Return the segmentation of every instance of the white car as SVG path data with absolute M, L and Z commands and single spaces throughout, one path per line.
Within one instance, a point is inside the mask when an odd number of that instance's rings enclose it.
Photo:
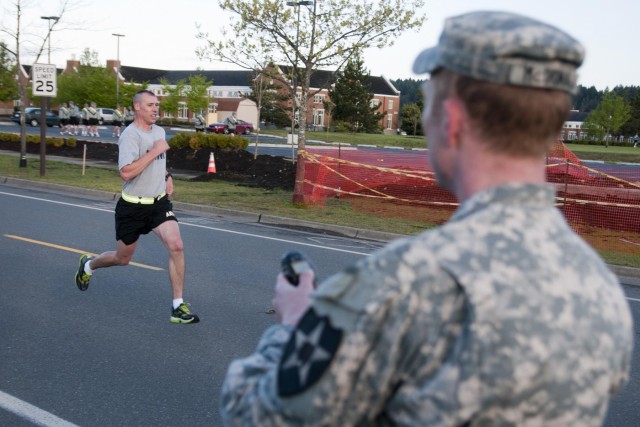
M 106 124 L 110 125 L 113 124 L 113 119 L 114 109 L 110 108 L 106 108 L 98 107 L 97 109 L 99 113 L 99 124 L 102 125 Z

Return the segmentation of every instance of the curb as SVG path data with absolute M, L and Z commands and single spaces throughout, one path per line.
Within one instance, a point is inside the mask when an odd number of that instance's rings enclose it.
M 331 224 L 313 222 L 302 220 L 222 208 L 211 206 L 172 201 L 175 208 L 184 212 L 201 213 L 228 219 L 232 219 L 236 222 L 246 222 L 279 227 L 299 229 L 318 233 L 331 234 L 342 237 L 363 239 L 386 243 L 406 235 L 342 226 Z M 10 177 L 0 176 L 0 184 L 14 187 L 42 189 L 56 193 L 67 194 L 71 193 L 76 195 L 104 201 L 115 202 L 121 193 L 110 192 L 76 187 L 60 184 L 39 182 Z M 640 287 L 640 268 L 637 268 L 607 264 L 612 272 L 618 276 L 625 285 Z

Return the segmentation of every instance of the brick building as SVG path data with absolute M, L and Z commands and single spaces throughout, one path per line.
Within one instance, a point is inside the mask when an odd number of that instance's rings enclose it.
M 130 82 L 147 82 L 147 88 L 156 94 L 161 100 L 164 95 L 164 85 L 160 82 L 166 80 L 171 86 L 181 80 L 187 81 L 191 75 L 201 75 L 214 83 L 207 89 L 210 99 L 208 113 L 216 115 L 218 120 L 222 120 L 232 112 L 228 108 L 243 106 L 243 115 L 239 118 L 255 123 L 258 114 L 250 114 L 247 102 L 240 104 L 240 100 L 245 99 L 252 91 L 253 72 L 242 70 L 162 70 L 121 65 L 119 77 L 121 84 L 130 84 Z M 371 103 L 379 107 L 378 111 L 385 113 L 379 124 L 388 133 L 394 133 L 399 126 L 400 93 L 389 80 L 382 76 L 370 76 L 372 95 Z M 307 123 L 319 131 L 330 125 L 330 118 L 324 107 L 324 101 L 328 99 L 328 89 L 335 74 L 333 71 L 319 70 L 313 73 L 310 88 L 310 93 L 318 92 L 309 101 Z M 192 121 L 193 114 L 184 102 L 175 118 L 180 121 Z M 59 74 L 75 72 L 81 64 L 79 60 L 68 60 L 64 70 L 58 70 Z M 0 104 L 0 114 L 8 115 L 19 102 Z M 105 66 L 116 74 L 118 70 L 118 61 L 108 59 Z M 21 78 L 28 78 L 30 68 L 25 66 L 21 71 Z M 291 101 L 287 101 L 287 109 L 291 110 Z M 54 105 L 53 110 L 58 110 Z M 165 117 L 161 111 L 161 116 Z

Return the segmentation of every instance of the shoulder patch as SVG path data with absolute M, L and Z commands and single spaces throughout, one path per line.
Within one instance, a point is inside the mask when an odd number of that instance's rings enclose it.
M 339 329 L 334 328 L 331 324 L 329 318 L 325 316 L 318 316 L 314 309 L 310 308 L 305 314 L 292 334 L 286 346 L 278 369 L 277 380 L 278 394 L 282 397 L 291 396 L 305 391 L 319 379 L 329 366 L 339 347 L 343 332 Z

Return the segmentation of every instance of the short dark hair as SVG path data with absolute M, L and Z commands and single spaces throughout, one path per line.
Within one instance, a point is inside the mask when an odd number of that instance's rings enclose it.
M 141 90 L 137 92 L 136 93 L 133 98 L 133 103 L 140 102 L 142 95 L 147 94 L 145 95 L 150 95 L 156 97 L 156 95 L 152 92 L 150 90 L 144 89 L 146 90 Z

